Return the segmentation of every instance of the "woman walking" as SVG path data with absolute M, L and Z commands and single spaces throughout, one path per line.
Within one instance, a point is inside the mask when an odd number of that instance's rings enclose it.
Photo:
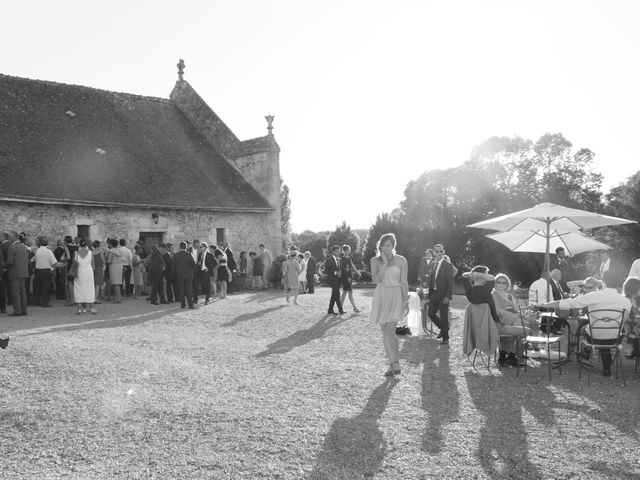
M 395 253 L 396 239 L 394 233 L 383 234 L 378 242 L 377 247 L 379 255 L 371 259 L 372 280 L 377 284 L 373 298 L 370 315 L 370 320 L 381 327 L 384 349 L 390 365 L 389 369 L 385 372 L 385 376 L 391 376 L 401 374 L 401 369 L 399 361 L 398 340 L 396 334 L 396 327 L 401 318 L 408 313 L 409 306 L 408 297 L 407 262 L 405 258 Z
M 93 314 L 97 313 L 96 309 L 91 306 L 95 301 L 94 268 L 94 258 L 88 248 L 86 240 L 82 239 L 79 243 L 77 252 L 73 262 L 77 264 L 77 274 L 75 275 L 73 292 L 75 301 L 78 307 L 78 314 L 89 311 Z

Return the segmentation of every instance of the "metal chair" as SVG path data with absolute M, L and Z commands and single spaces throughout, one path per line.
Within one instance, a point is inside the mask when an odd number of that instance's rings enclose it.
M 626 386 L 626 381 L 620 355 L 622 349 L 623 331 L 622 333 L 625 309 L 600 309 L 587 312 L 589 322 L 584 328 L 586 334 L 581 336 L 581 354 L 585 348 L 590 348 L 590 353 L 588 361 L 588 365 L 584 365 L 584 356 L 580 363 L 579 378 L 581 378 L 583 368 L 586 368 L 588 372 L 588 385 L 590 385 L 590 377 L 593 366 L 593 359 L 597 353 L 601 359 L 601 352 L 607 350 L 610 355 L 613 354 L 612 362 L 615 366 L 615 375 L 617 380 L 619 369 L 622 373 L 623 384 Z
M 538 314 L 538 317 L 535 322 L 525 322 L 523 316 L 524 349 L 523 348 L 524 357 L 524 371 L 526 372 L 529 360 L 529 350 L 544 346 L 547 354 L 548 374 L 550 382 L 551 378 L 552 363 L 551 358 L 551 348 L 554 344 L 557 348 L 558 362 L 557 364 L 559 373 L 561 374 L 562 356 L 560 345 L 561 336 L 551 335 L 551 329 L 546 329 L 546 334 L 540 335 L 526 334 L 524 327 L 529 326 L 538 329 L 540 325 L 538 321 L 540 314 Z M 517 373 L 519 374 L 519 368 Z

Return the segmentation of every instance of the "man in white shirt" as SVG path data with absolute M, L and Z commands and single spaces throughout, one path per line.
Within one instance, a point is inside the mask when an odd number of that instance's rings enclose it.
M 130 297 L 133 291 L 133 285 L 131 284 L 132 266 L 133 255 L 131 251 L 126 245 L 126 240 L 121 238 L 119 241 L 119 249 L 122 253 L 123 265 L 123 274 L 125 289 L 125 296 Z
M 631 306 L 630 300 L 618 293 L 618 289 L 622 287 L 623 279 L 618 273 L 612 270 L 608 270 L 603 273 L 604 290 L 594 291 L 572 298 L 563 299 L 559 301 L 539 305 L 539 307 L 546 308 L 558 308 L 561 310 L 580 309 L 587 308 L 592 312 L 598 310 L 625 310 L 624 319 L 628 316 Z M 616 329 L 598 330 L 593 330 L 593 338 L 590 338 L 588 326 L 583 327 L 583 333 L 592 344 L 611 345 L 615 345 L 618 340 L 618 333 Z M 600 352 L 603 368 L 603 376 L 610 376 L 611 355 L 609 350 L 605 349 Z
M 543 271 L 540 278 L 532 283 L 529 289 L 529 303 L 534 304 L 538 304 L 545 303 L 551 300 L 551 288 L 549 284 L 550 273 L 547 271 Z
M 52 251 L 47 247 L 48 241 L 46 237 L 40 237 L 38 240 L 38 247 L 31 261 L 35 264 L 34 283 L 34 289 L 36 293 L 36 305 L 43 307 L 51 307 L 49 300 L 50 289 L 52 277 L 52 271 L 57 261 Z

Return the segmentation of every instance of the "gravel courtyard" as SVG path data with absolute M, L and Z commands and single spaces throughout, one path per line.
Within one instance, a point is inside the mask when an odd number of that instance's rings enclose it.
M 127 299 L 122 305 L 102 304 L 98 315 L 75 315 L 75 309 L 57 305 L 51 309 L 30 308 L 30 317 L 0 317 L 0 330 L 13 336 L 7 350 L 0 350 L 0 479 L 429 479 L 640 479 L 640 444 L 638 422 L 640 407 L 640 374 L 635 373 L 633 361 L 624 359 L 627 387 L 619 379 L 602 377 L 596 369 L 589 387 L 585 376 L 579 381 L 576 363 L 571 362 L 549 382 L 545 363 L 516 377 L 512 368 L 473 369 L 461 350 L 463 298 L 455 299 L 451 346 L 443 347 L 428 335 L 401 339 L 402 375 L 393 380 L 382 377 L 386 367 L 379 331 L 367 322 L 372 290 L 355 290 L 356 300 L 363 313 L 334 317 L 325 315 L 330 291 L 321 287 L 315 295 L 301 295 L 299 306 L 287 305 L 280 292 L 243 292 L 194 310 L 181 310 L 178 305 L 155 307 L 144 301 Z

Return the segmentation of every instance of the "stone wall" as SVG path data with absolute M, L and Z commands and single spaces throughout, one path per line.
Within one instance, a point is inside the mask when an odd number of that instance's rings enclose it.
M 279 225 L 279 212 L 250 213 L 162 210 L 155 210 L 38 204 L 2 201 L 0 205 L 0 231 L 10 231 L 25 232 L 30 240 L 42 235 L 46 236 L 51 244 L 67 235 L 77 236 L 79 225 L 88 225 L 91 239 L 103 241 L 108 237 L 124 238 L 133 243 L 137 241 L 141 232 L 162 234 L 163 242 L 170 242 L 177 246 L 179 241 L 196 239 L 210 243 L 216 241 L 216 229 L 225 228 L 227 240 L 235 252 L 258 250 L 258 243 L 264 243 L 274 252 L 281 250 L 281 236 Z M 157 225 L 152 218 L 152 212 L 159 215 Z M 279 227 L 276 231 L 274 225 Z

